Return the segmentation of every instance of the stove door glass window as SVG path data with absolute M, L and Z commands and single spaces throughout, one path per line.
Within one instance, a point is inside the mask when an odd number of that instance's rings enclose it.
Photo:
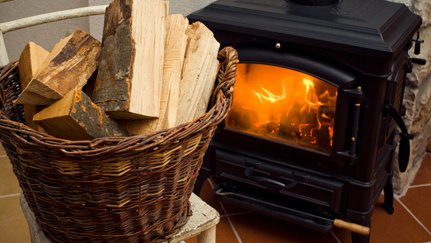
M 237 74 L 232 108 L 226 119 L 226 127 L 269 139 L 314 149 L 323 152 L 329 153 L 332 147 L 337 95 L 337 87 L 310 75 L 290 69 L 275 66 L 259 64 L 248 64 L 240 63 L 237 68 Z

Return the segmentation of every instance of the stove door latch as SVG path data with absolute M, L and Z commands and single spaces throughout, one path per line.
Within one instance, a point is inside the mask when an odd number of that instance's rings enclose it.
M 407 168 L 409 162 L 410 152 L 410 142 L 409 140 L 413 139 L 413 135 L 408 133 L 407 127 L 406 126 L 402 118 L 396 109 L 392 104 L 386 104 L 384 107 L 384 111 L 392 117 L 402 132 L 398 135 L 400 135 L 399 154 L 399 166 L 400 172 L 405 172 Z

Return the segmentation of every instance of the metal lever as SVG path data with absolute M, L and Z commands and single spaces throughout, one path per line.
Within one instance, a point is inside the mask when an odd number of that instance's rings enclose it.
M 402 118 L 399 114 L 395 107 L 391 104 L 386 104 L 384 107 L 384 111 L 388 113 L 394 120 L 397 124 L 401 130 L 400 137 L 401 137 L 400 141 L 399 150 L 399 166 L 400 172 L 405 172 L 407 168 L 409 162 L 410 152 L 410 139 L 413 139 L 413 135 L 409 134 L 406 126 Z
M 420 39 L 420 34 L 418 31 L 417 34 L 416 39 L 413 40 L 415 44 L 414 49 L 414 54 L 418 55 L 419 53 L 420 55 L 421 49 L 421 44 L 424 43 L 424 40 Z
M 413 63 L 420 65 L 424 65 L 428 62 L 424 59 L 420 58 L 410 58 L 410 61 Z

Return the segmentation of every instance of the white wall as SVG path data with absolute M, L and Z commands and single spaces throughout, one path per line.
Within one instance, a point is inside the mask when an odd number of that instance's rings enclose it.
M 75 29 L 79 29 L 90 32 L 93 36 L 100 40 L 102 35 L 103 25 L 103 16 L 95 16 L 63 21 L 36 26 L 21 30 L 6 33 L 5 36 L 4 35 L 10 61 L 18 59 L 21 51 L 27 42 L 33 41 L 50 50 L 57 41 Z M 112 0 L 13 0 L 13 1 L 0 4 L 0 23 L 20 18 L 27 17 L 44 13 L 81 7 L 99 5 L 104 5 L 109 4 Z M 216 0 L 170 0 L 170 13 L 179 13 L 186 15 L 207 5 Z
M 21 51 L 27 42 L 33 41 L 50 50 L 55 43 L 69 33 L 77 28 L 85 31 L 89 31 L 89 25 L 88 18 L 79 18 L 81 19 L 68 20 L 36 26 L 25 29 L 9 32 L 4 35 L 6 46 L 8 51 L 9 59 L 12 61 L 18 59 Z M 0 3 L 0 23 L 17 19 L 45 13 L 55 11 L 88 6 L 88 0 L 13 0 L 12 2 Z

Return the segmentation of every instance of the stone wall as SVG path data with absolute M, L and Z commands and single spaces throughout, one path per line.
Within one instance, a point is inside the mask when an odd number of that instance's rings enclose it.
M 395 155 L 394 172 L 394 184 L 396 195 L 403 196 L 406 192 L 409 185 L 413 180 L 421 164 L 422 160 L 426 154 L 427 148 L 431 135 L 431 0 L 391 0 L 395 2 L 405 3 L 413 12 L 419 15 L 423 18 L 423 23 L 420 29 L 420 36 L 425 42 L 422 46 L 421 53 L 417 58 L 423 58 L 427 60 L 427 64 L 423 66 L 414 64 L 414 68 L 412 73 L 408 75 L 408 78 L 403 103 L 407 111 L 404 119 L 410 133 L 414 134 L 414 138 L 411 142 L 410 159 L 409 165 L 405 173 L 399 173 L 397 157 Z M 415 56 L 412 52 L 411 57 Z

